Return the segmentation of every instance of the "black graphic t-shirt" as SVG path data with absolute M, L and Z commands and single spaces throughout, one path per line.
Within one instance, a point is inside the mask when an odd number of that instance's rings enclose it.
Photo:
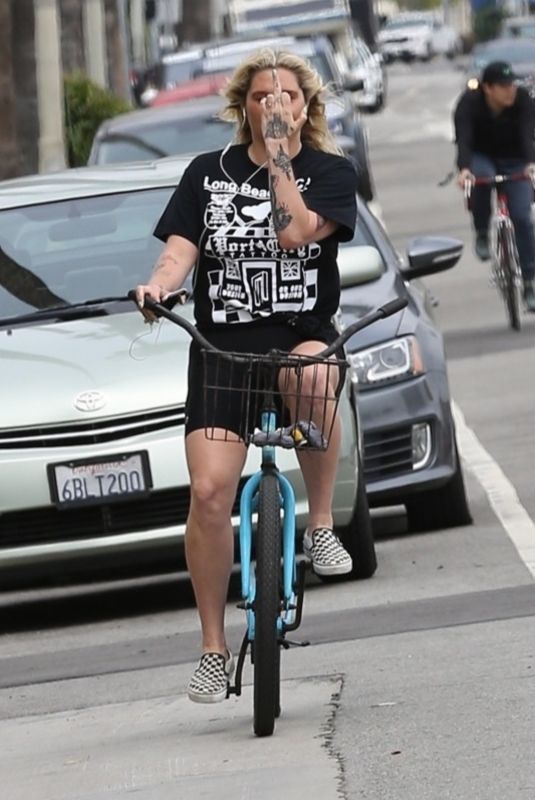
M 338 311 L 340 284 L 337 262 L 338 242 L 352 239 L 356 220 L 356 173 L 351 163 L 343 157 L 314 150 L 304 145 L 292 162 L 293 171 L 306 206 L 326 219 L 339 223 L 335 233 L 321 241 L 290 250 L 283 250 L 278 243 L 272 223 L 267 167 L 258 167 L 249 158 L 246 145 L 234 145 L 228 149 L 199 156 L 188 165 L 153 234 L 164 241 L 171 235 L 180 235 L 199 247 L 199 256 L 194 279 L 195 318 L 200 328 L 258 321 L 282 313 L 299 314 L 309 312 L 327 321 Z

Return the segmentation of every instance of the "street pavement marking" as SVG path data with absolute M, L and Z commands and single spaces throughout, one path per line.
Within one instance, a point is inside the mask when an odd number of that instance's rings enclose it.
M 473 431 L 467 426 L 464 416 L 456 403 L 452 401 L 452 408 L 462 456 L 486 493 L 492 508 L 531 574 L 535 579 L 535 524 L 521 503 L 514 487 L 496 462 L 485 449 Z

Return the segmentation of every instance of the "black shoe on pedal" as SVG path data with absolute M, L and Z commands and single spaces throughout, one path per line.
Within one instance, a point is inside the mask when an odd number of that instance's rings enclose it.
M 475 241 L 475 251 L 478 258 L 483 261 L 488 261 L 491 257 L 488 239 L 488 235 L 486 231 L 477 231 Z

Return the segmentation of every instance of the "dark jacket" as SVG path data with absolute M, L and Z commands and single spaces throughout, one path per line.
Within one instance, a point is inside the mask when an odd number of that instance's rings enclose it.
M 494 159 L 518 159 L 528 163 L 535 163 L 534 129 L 535 125 L 535 104 L 526 89 L 518 87 L 515 103 L 497 115 L 492 112 L 487 103 L 482 89 L 472 90 L 467 89 L 460 97 L 454 113 L 454 119 L 457 149 L 457 165 L 459 169 L 470 168 L 473 154 L 480 153 Z

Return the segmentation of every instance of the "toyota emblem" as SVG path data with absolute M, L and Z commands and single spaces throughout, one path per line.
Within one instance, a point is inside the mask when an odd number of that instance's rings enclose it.
M 74 406 L 79 410 L 85 412 L 90 412 L 100 410 L 106 404 L 106 400 L 103 394 L 98 391 L 86 391 L 77 396 L 74 401 Z

